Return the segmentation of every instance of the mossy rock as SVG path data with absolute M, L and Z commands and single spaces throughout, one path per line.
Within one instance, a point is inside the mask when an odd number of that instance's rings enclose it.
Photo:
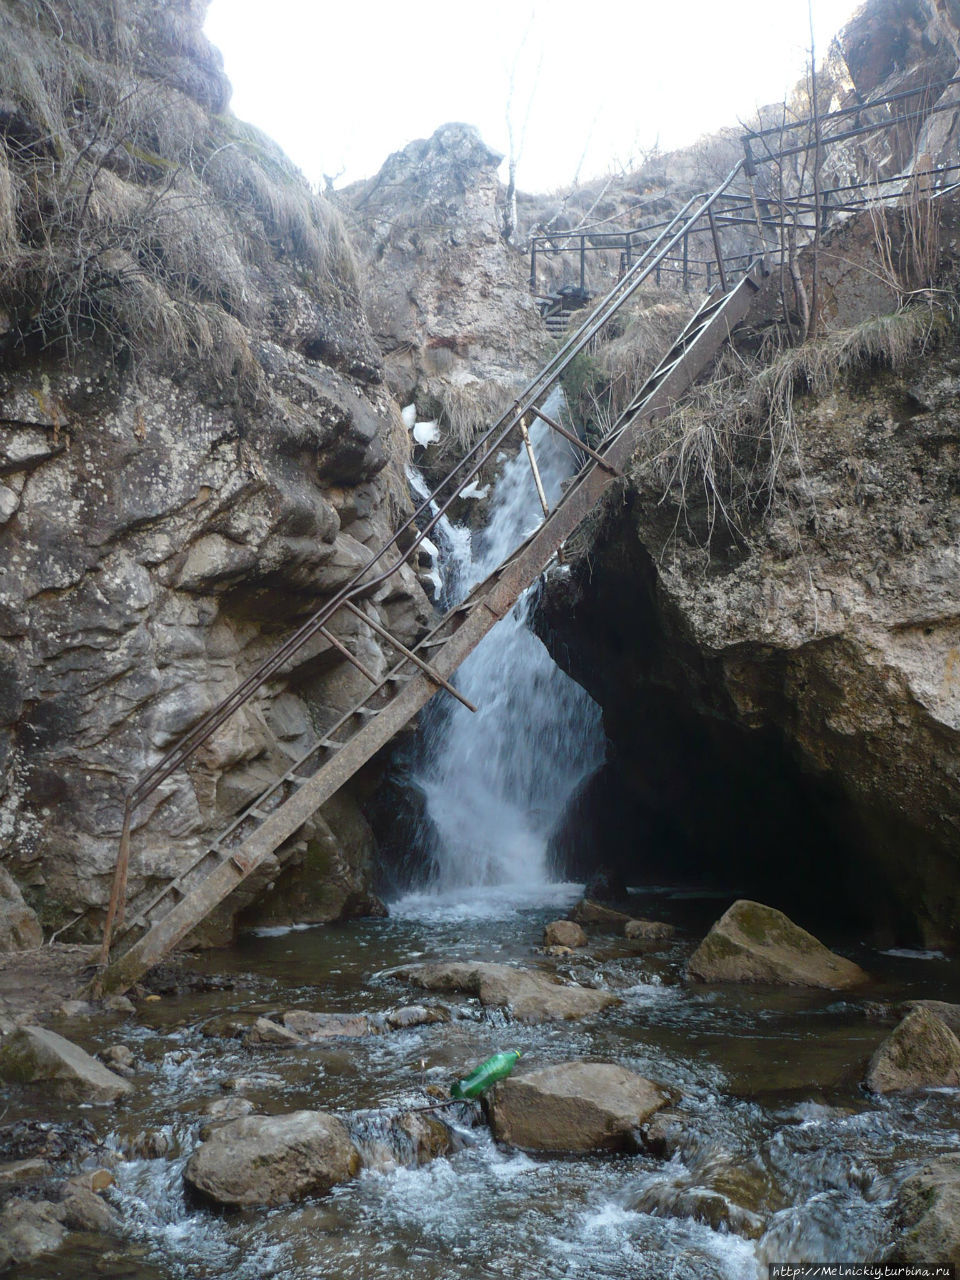
M 939 1087 L 955 1087 L 960 1084 L 960 1041 L 947 1024 L 927 1008 L 919 1006 L 907 1015 L 882 1043 L 872 1057 L 867 1071 L 866 1084 L 873 1092 L 880 1093 Z
M 715 924 L 688 962 L 687 980 L 705 982 L 757 982 L 844 990 L 867 981 L 869 976 L 855 963 L 831 952 L 812 935 L 795 924 L 779 910 L 748 900 L 737 900 Z

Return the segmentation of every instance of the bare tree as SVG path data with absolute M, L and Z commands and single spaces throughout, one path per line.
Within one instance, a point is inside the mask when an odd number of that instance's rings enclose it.
M 502 236 L 507 242 L 511 242 L 517 229 L 516 172 L 523 154 L 530 117 L 538 86 L 544 57 L 542 48 L 532 80 L 522 118 L 517 126 L 515 103 L 519 65 L 533 25 L 534 16 L 532 13 L 517 48 L 509 73 L 507 97 L 505 111 L 508 142 L 508 179 L 502 223 Z

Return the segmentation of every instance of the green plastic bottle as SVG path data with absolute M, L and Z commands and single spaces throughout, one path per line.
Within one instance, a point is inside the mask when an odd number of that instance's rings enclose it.
M 521 1056 L 521 1050 L 512 1050 L 495 1054 L 476 1067 L 470 1074 L 455 1083 L 450 1090 L 452 1098 L 462 1100 L 475 1099 L 497 1082 L 509 1076 Z

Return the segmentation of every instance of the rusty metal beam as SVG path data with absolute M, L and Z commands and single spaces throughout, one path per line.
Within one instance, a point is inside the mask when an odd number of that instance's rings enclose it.
M 477 706 L 468 699 L 441 675 L 434 665 L 429 664 L 413 651 L 404 645 L 384 627 L 366 615 L 351 602 L 347 602 L 345 606 L 382 638 L 392 645 L 409 661 L 413 663 L 428 676 L 431 681 L 448 692 L 472 712 L 477 712 Z

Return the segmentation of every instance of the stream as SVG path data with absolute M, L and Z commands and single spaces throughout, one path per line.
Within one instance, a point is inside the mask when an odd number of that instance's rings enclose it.
M 678 924 L 679 940 L 643 951 L 622 939 L 594 934 L 587 954 L 555 958 L 535 954 L 543 926 L 578 889 L 554 885 L 550 906 L 482 912 L 469 904 L 458 918 L 448 903 L 434 913 L 245 937 L 233 948 L 192 960 L 191 970 L 229 977 L 233 990 L 170 995 L 138 1006 L 136 1015 L 60 1022 L 56 1028 L 95 1052 L 119 1041 L 134 1050 L 137 1092 L 115 1108 L 81 1109 L 103 1141 L 118 1184 L 107 1195 L 123 1214 L 127 1243 L 74 1235 L 60 1254 L 20 1268 L 23 1280 L 85 1280 L 93 1274 L 136 1280 L 301 1280 L 331 1276 L 351 1280 L 472 1277 L 711 1277 L 754 1280 L 768 1260 L 877 1260 L 891 1235 L 890 1207 L 898 1183 L 926 1158 L 958 1147 L 956 1090 L 878 1100 L 860 1089 L 865 1061 L 890 1027 L 864 1016 L 864 1001 L 960 996 L 954 963 L 845 948 L 876 977 L 870 989 L 852 998 L 801 989 L 684 986 L 681 967 L 696 941 L 730 899 L 659 888 L 633 894 L 635 914 Z M 369 1137 L 371 1115 L 425 1103 L 424 1085 L 447 1086 L 476 1062 L 502 1047 L 522 1049 L 526 1068 L 582 1057 L 613 1061 L 678 1089 L 686 1122 L 681 1147 L 668 1161 L 647 1154 L 535 1157 L 495 1145 L 484 1126 L 461 1128 L 462 1150 L 417 1167 L 405 1167 L 406 1150 L 376 1151 L 361 1175 L 321 1200 L 268 1211 L 221 1213 L 188 1201 L 180 1177 L 210 1101 L 240 1093 L 265 1113 L 327 1108 L 345 1117 L 355 1136 Z M 376 1014 L 424 998 L 390 976 L 390 968 L 413 959 L 476 958 L 541 965 L 584 984 L 614 990 L 622 1005 L 587 1021 L 527 1026 L 460 996 L 429 997 L 452 1012 L 448 1023 L 290 1048 L 243 1045 L 223 1023 L 297 1007 Z M 78 1110 L 10 1091 L 6 1122 L 31 1114 L 75 1121 Z
M 738 893 L 641 884 L 631 890 L 630 912 L 678 927 L 671 941 L 645 945 L 594 930 L 584 951 L 549 956 L 540 947 L 545 924 L 565 913 L 583 891 L 550 865 L 550 839 L 571 793 L 604 758 L 599 710 L 554 664 L 527 625 L 536 597 L 531 591 L 477 649 L 458 674 L 458 683 L 481 710 L 474 716 L 450 698 L 437 698 L 423 717 L 412 778 L 422 797 L 420 877 L 395 897 L 389 918 L 331 926 L 266 929 L 245 935 L 231 948 L 188 958 L 186 972 L 214 989 L 164 988 L 130 1012 L 60 1020 L 53 1027 L 95 1054 L 119 1043 L 132 1051 L 135 1092 L 112 1108 L 56 1104 L 30 1089 L 4 1089 L 5 1124 L 29 1118 L 89 1124 L 99 1145 L 86 1164 L 111 1167 L 116 1181 L 106 1196 L 121 1214 L 123 1238 L 73 1233 L 61 1251 L 18 1269 L 20 1280 L 407 1280 L 540 1280 L 546 1276 L 576 1280 L 759 1280 L 771 1261 L 878 1261 L 894 1232 L 891 1209 L 899 1182 L 928 1158 L 958 1148 L 957 1090 L 875 1098 L 861 1087 L 866 1061 L 894 1023 L 874 1007 L 920 997 L 960 999 L 960 967 L 936 953 L 880 953 L 844 936 L 823 939 L 860 962 L 874 981 L 857 995 L 763 986 L 689 986 L 682 981 L 686 958 Z M 388 1124 L 391 1114 L 425 1104 L 488 1055 L 505 1048 L 522 1050 L 521 1070 L 576 1059 L 615 1062 L 677 1091 L 680 1135 L 666 1154 L 531 1155 L 495 1144 L 475 1104 L 449 1112 L 457 1149 L 422 1164 Z M 364 1159 L 361 1174 L 323 1198 L 270 1210 L 219 1212 L 188 1197 L 181 1176 L 214 1102 L 243 1097 L 263 1115 L 318 1108 L 343 1117 Z M 526 1025 L 457 993 L 425 996 L 392 976 L 396 966 L 435 957 L 533 965 L 580 985 L 612 991 L 621 1003 L 589 1019 Z M 482 535 L 441 524 L 447 604 L 483 576 L 541 518 L 527 460 L 506 460 Z M 295 1045 L 247 1044 L 242 1036 L 255 1017 L 296 1009 L 369 1015 L 374 1034 Z M 532 434 L 550 501 L 558 497 L 573 460 L 540 429 Z M 387 1013 L 412 1003 L 438 1006 L 447 1021 L 388 1030 Z

